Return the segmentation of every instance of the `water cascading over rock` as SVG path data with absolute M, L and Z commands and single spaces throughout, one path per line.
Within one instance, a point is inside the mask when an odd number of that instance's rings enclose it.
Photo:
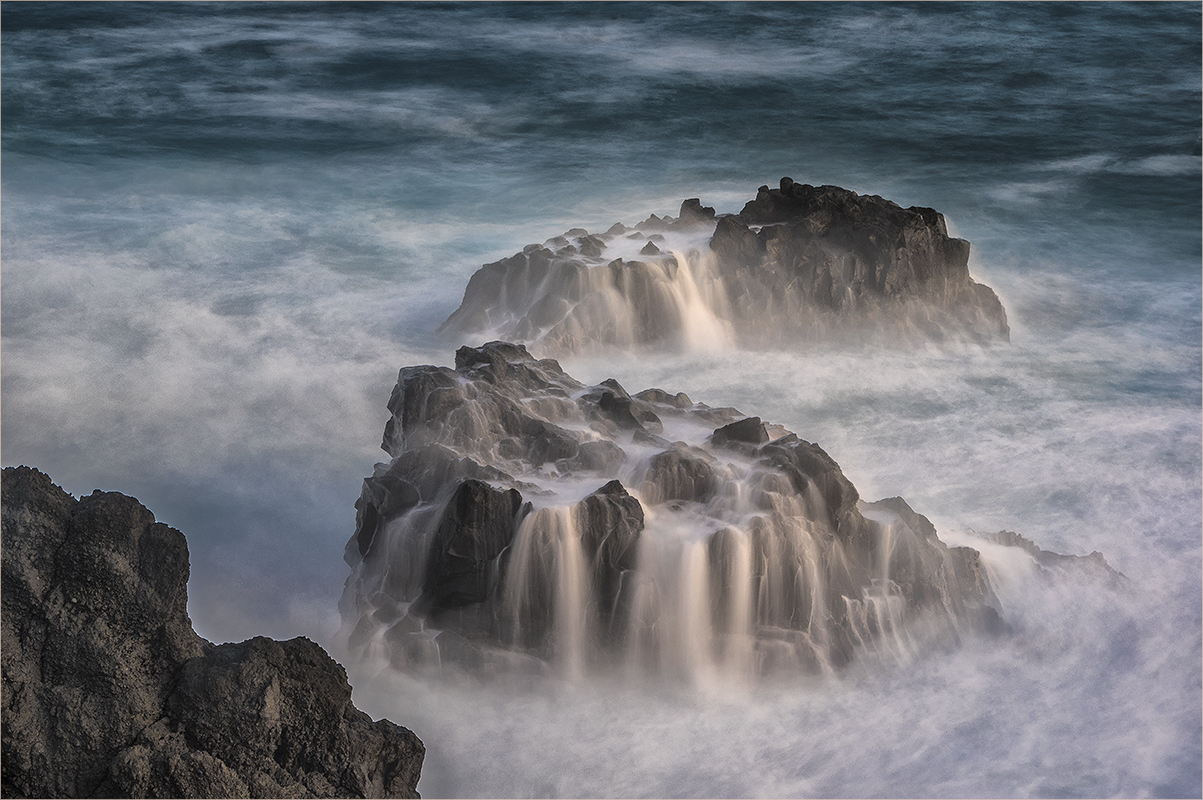
M 731 408 L 714 408 L 656 388 L 630 395 L 613 379 L 591 387 L 574 380 L 552 359 L 537 360 L 521 345 L 493 342 L 456 352 L 455 368 L 418 366 L 401 369 L 382 446 L 393 457 L 365 481 L 346 558 L 352 569 L 342 602 L 351 648 L 408 669 L 453 664 L 466 668 L 550 670 L 570 678 L 607 671 L 674 677 L 694 683 L 779 673 L 828 672 L 848 663 L 861 648 L 905 655 L 921 629 L 944 636 L 999 622 L 977 550 L 943 545 L 930 523 L 898 498 L 867 504 L 820 445 Z
M 783 347 L 823 341 L 873 343 L 961 340 L 984 342 L 1009 339 L 1006 313 L 994 291 L 969 277 L 970 243 L 950 236 L 944 216 L 930 207 L 903 208 L 885 199 L 832 186 L 815 187 L 783 178 L 778 189 L 762 186 L 738 215 L 719 215 L 696 199 L 685 200 L 676 219 L 653 216 L 631 229 L 619 223 L 599 235 L 578 228 L 478 270 L 469 281 L 461 305 L 440 328 L 444 333 L 501 338 L 530 345 L 535 352 L 552 356 L 601 349 L 647 346 L 696 351 L 728 346 Z

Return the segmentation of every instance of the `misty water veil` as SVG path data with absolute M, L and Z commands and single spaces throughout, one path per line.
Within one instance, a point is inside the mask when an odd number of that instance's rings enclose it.
M 386 4 L 4 5 L 3 464 L 42 468 L 76 496 L 99 488 L 132 494 L 189 537 L 189 613 L 198 633 L 215 642 L 308 635 L 345 663 L 358 707 L 412 729 L 427 745 L 423 797 L 1198 796 L 1203 790 L 1203 298 L 1200 183 L 1200 10 L 1197 4 Z

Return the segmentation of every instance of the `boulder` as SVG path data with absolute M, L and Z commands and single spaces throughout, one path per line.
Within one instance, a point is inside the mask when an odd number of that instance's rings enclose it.
M 749 445 L 753 448 L 769 441 L 769 437 L 764 425 L 759 417 L 749 417 L 737 422 L 731 423 L 715 430 L 711 437 L 712 446 L 719 447 L 730 445 Z
M 641 490 L 650 503 L 656 504 L 676 500 L 680 501 L 703 502 L 709 500 L 717 489 L 718 483 L 712 463 L 714 459 L 700 449 L 677 446 L 651 457 Z

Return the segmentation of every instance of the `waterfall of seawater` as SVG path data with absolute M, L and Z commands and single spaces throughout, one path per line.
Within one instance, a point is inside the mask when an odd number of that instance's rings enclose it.
M 539 659 L 565 680 L 578 681 L 613 668 L 633 676 L 672 678 L 700 689 L 746 685 L 760 675 L 785 672 L 830 674 L 835 670 L 833 624 L 840 617 L 854 645 L 892 658 L 907 659 L 916 647 L 905 624 L 908 603 L 894 580 L 893 558 L 900 538 L 911 534 L 893 524 L 875 524 L 876 554 L 866 587 L 841 596 L 839 609 L 831 607 L 829 579 L 853 570 L 842 545 L 822 523 L 822 498 L 782 495 L 779 475 L 765 474 L 758 480 L 733 481 L 736 490 L 718 493 L 705 504 L 654 502 L 642 496 L 646 516 L 632 569 L 623 572 L 612 597 L 603 597 L 598 556 L 589 557 L 576 504 L 557 504 L 535 509 L 523 516 L 511 543 L 489 570 L 498 584 L 494 615 L 499 626 L 498 644 Z M 441 649 L 460 640 L 441 631 L 439 624 L 405 615 L 419 600 L 440 507 L 422 506 L 388 523 L 381 538 L 381 558 L 360 563 L 351 581 L 359 585 L 363 617 L 379 621 L 363 644 L 365 655 L 384 657 L 403 640 L 406 664 L 433 666 L 448 659 Z
M 751 491 L 720 493 L 707 504 L 691 503 L 687 514 L 677 504 L 645 502 L 645 520 L 632 568 L 621 574 L 612 597 L 604 596 L 599 561 L 584 544 L 578 505 L 562 504 L 533 509 L 522 518 L 512 542 L 490 568 L 496 587 L 497 645 L 538 659 L 564 680 L 577 681 L 615 669 L 634 677 L 664 677 L 702 689 L 748 685 L 760 675 L 786 673 L 833 674 L 838 662 L 833 624 L 839 624 L 854 646 L 903 661 L 917 648 L 908 627 L 908 603 L 896 582 L 892 561 L 900 538 L 911 534 L 893 524 L 875 524 L 877 554 L 865 587 L 837 596 L 839 608 L 831 607 L 830 580 L 854 570 L 839 542 L 814 514 L 813 504 L 771 491 L 777 476 L 769 476 Z M 405 616 L 411 607 L 417 608 L 440 508 L 423 506 L 387 524 L 380 558 L 360 565 L 353 576 L 364 602 L 359 613 L 377 622 L 364 645 L 364 655 L 384 657 L 403 640 L 406 664 L 434 666 L 448 657 L 442 650 L 459 637 L 442 632 L 440 623 Z M 737 513 L 752 497 L 773 500 L 770 513 Z M 946 617 L 955 624 L 954 610 L 945 603 Z
M 730 347 L 734 340 L 727 300 L 727 291 L 716 268 L 716 258 L 710 250 L 700 255 L 695 251 L 687 254 L 674 250 L 673 255 L 677 265 L 676 281 L 669 281 L 682 322 L 681 329 L 682 348 L 696 352 L 709 352 Z
M 655 256 L 644 256 L 617 243 L 606 251 L 626 254 L 603 263 L 555 262 L 549 267 L 543 262 L 512 265 L 483 313 L 481 336 L 532 343 L 538 351 L 553 354 L 577 352 L 599 347 L 623 349 L 649 344 L 667 345 L 680 350 L 708 352 L 727 348 L 735 341 L 727 289 L 719 272 L 716 257 L 697 236 L 677 237 L 683 246 Z
M 504 588 L 504 614 L 510 626 L 509 637 L 512 644 L 520 646 L 532 640 L 541 629 L 550 627 L 551 637 L 547 647 L 551 660 L 566 679 L 577 679 L 583 676 L 596 635 L 596 609 L 591 607 L 592 593 L 591 580 L 573 510 L 570 506 L 539 509 L 524 519 L 515 538 L 507 584 Z M 545 625 L 550 612 L 551 626 Z
M 599 608 L 591 575 L 594 567 L 587 562 L 572 506 L 542 508 L 528 515 L 521 524 L 510 555 L 503 604 L 509 644 L 536 648 L 565 679 L 578 679 L 605 663 L 615 663 L 634 673 L 672 675 L 699 687 L 748 680 L 755 670 L 752 630 L 754 619 L 752 547 L 745 532 L 727 529 L 719 553 L 710 537 L 703 537 L 665 515 L 650 515 L 641 542 L 636 569 L 627 578 L 630 612 L 625 624 L 616 620 L 616 608 Z M 615 620 L 617 652 L 604 656 L 601 646 L 604 620 Z
M 557 344 L 574 345 L 591 342 L 627 347 L 642 342 L 664 342 L 686 350 L 711 350 L 728 347 L 733 341 L 725 288 L 717 271 L 714 254 L 674 251 L 671 257 L 662 260 L 632 261 L 618 266 L 606 265 L 589 268 L 586 277 L 587 290 L 582 300 L 567 313 L 565 320 L 546 334 L 552 350 Z
M 599 565 L 587 555 L 575 505 L 554 505 L 533 510 L 522 519 L 513 540 L 492 569 L 495 574 L 504 561 L 505 575 L 497 591 L 500 640 L 515 651 L 535 655 L 565 680 L 577 681 L 609 668 L 644 677 L 665 676 L 702 689 L 747 684 L 761 674 L 780 672 L 833 673 L 831 614 L 826 576 L 849 569 L 841 547 L 797 498 L 781 498 L 767 479 L 753 492 L 722 494 L 692 514 L 673 513 L 662 504 L 649 503 L 633 569 L 623 574 L 613 600 L 602 599 L 597 577 Z M 363 596 L 382 624 L 372 633 L 365 654 L 385 657 L 391 640 L 383 632 L 419 598 L 437 513 L 423 507 L 390 522 L 383 538 L 383 558 L 359 567 L 353 581 L 380 588 Z M 879 557 L 870 586 L 857 597 L 843 597 L 843 615 L 857 645 L 903 659 L 913 649 L 903 622 L 907 604 L 891 578 L 891 557 L 897 532 L 893 525 L 879 525 Z M 447 637 L 416 620 L 405 633 L 408 661 L 435 665 Z M 779 508 L 796 512 L 746 516 L 742 524 L 732 521 L 736 509 L 748 503 L 747 495 L 772 496 Z M 398 611 L 381 616 L 379 609 L 391 605 Z M 717 520 L 725 516 L 729 523 L 716 530 Z
M 831 674 L 861 649 L 904 660 L 916 651 L 913 621 L 933 619 L 932 632 L 954 631 L 967 605 L 989 601 L 968 584 L 975 568 L 966 551 L 954 554 L 925 528 L 898 515 L 917 516 L 900 500 L 865 505 L 823 449 L 773 425 L 656 390 L 631 397 L 613 380 L 587 387 L 568 378 L 554 361 L 536 361 L 515 345 L 496 345 L 457 353 L 457 372 L 428 366 L 405 371 L 390 406 L 396 414 L 385 441 L 400 454 L 365 484 L 360 529 L 347 549 L 354 571 L 343 600 L 353 649 L 384 655 L 399 669 L 454 664 L 468 669 L 522 667 L 576 681 L 607 673 L 672 680 L 701 689 L 744 685 L 770 674 Z M 660 277 L 647 296 L 723 334 L 704 262 L 679 258 L 620 278 Z M 621 307 L 626 294 L 593 293 L 598 303 Z M 611 323 L 635 315 L 635 306 L 606 312 Z M 397 443 L 397 418 L 406 439 Z

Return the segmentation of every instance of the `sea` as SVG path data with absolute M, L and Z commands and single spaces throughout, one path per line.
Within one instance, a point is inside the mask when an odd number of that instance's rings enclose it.
M 309 636 L 346 662 L 358 707 L 413 729 L 428 746 L 420 789 L 424 797 L 1192 797 L 1203 795 L 1203 304 L 1200 3 L 6 3 L 2 4 L 0 363 L 3 465 L 35 465 L 76 496 L 106 489 L 134 496 L 189 538 L 189 611 L 197 632 L 214 642 Z M 1006 528 L 1060 554 L 1100 553 L 1127 578 L 1120 590 L 1083 580 L 1042 580 L 1029 563 L 986 554 L 1009 633 L 917 649 L 900 659 L 866 656 L 839 674 L 701 691 L 652 682 L 542 680 L 521 684 L 408 674 L 349 659 L 338 609 L 361 482 L 377 461 L 389 394 L 401 366 L 451 363 L 462 342 L 436 335 L 475 269 L 578 226 L 594 232 L 676 212 L 687 197 L 729 214 L 784 176 L 937 209 L 971 246 L 970 273 L 999 293 L 1011 323 L 1010 343 L 617 352 L 562 358 L 565 371 L 590 384 L 612 376 L 631 392 L 655 386 L 781 424 L 828 451 L 867 500 L 901 495 L 954 545 Z

